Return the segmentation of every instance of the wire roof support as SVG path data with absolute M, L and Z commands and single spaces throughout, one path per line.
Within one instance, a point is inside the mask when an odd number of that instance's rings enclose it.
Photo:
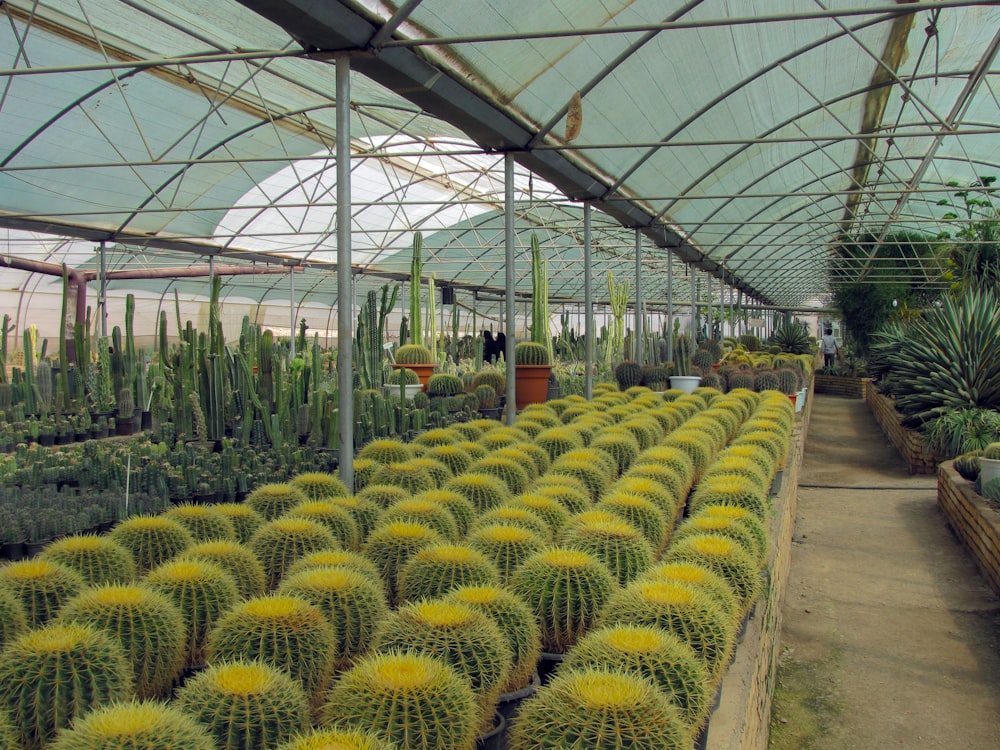
M 643 324 L 642 256 L 642 248 L 640 231 L 637 227 L 634 231 L 635 237 L 635 340 L 635 361 L 641 365 L 644 359 Z
M 350 92 L 350 58 L 346 54 L 336 57 L 336 187 L 337 203 L 336 210 L 338 313 L 337 367 L 340 445 L 339 464 L 340 478 L 352 493 L 354 489 L 354 425 L 353 404 L 352 317 L 345 308 L 352 299 L 351 235 L 350 231 L 351 209 L 350 131 L 351 125 Z
M 585 314 L 584 329 L 585 351 L 585 398 L 589 401 L 593 396 L 593 374 L 595 355 L 594 337 L 595 331 L 594 311 L 592 293 L 592 246 L 591 205 L 588 201 L 583 203 L 584 248 L 584 300 Z
M 515 345 L 516 288 L 514 206 L 514 163 L 513 154 L 509 152 L 504 155 L 504 188 L 505 192 L 504 221 L 505 279 L 505 307 L 504 312 L 506 333 L 504 354 L 506 370 L 506 423 L 513 426 L 516 413 L 516 375 L 514 351 Z

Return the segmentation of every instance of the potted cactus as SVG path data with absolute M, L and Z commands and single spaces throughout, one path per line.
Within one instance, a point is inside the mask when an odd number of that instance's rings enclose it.
M 690 395 L 699 385 L 702 377 L 694 374 L 692 359 L 694 348 L 693 340 L 686 334 L 679 334 L 677 338 L 674 350 L 676 374 L 669 377 L 670 389 L 678 389 Z
M 979 457 L 979 477 L 982 487 L 986 487 L 987 484 L 1000 476 L 1000 441 L 987 446 Z
M 533 403 L 544 403 L 548 397 L 549 378 L 551 371 L 551 343 L 549 339 L 549 323 L 547 293 L 548 287 L 546 266 L 542 258 L 537 236 L 533 234 L 531 238 L 532 272 L 532 301 L 531 340 L 519 342 L 515 345 L 516 407 L 520 410 Z
M 427 382 L 437 366 L 432 353 L 423 343 L 423 333 L 420 296 L 422 265 L 421 255 L 422 247 L 422 233 L 415 232 L 413 242 L 410 281 L 410 343 L 401 345 L 395 353 L 394 369 L 405 367 L 416 372 L 421 384 L 426 388 Z

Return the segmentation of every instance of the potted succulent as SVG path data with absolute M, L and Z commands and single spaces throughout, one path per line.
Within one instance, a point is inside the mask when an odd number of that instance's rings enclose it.
M 994 442 L 987 446 L 979 457 L 979 464 L 980 470 L 979 479 L 983 488 L 992 481 L 1000 477 L 1000 442 Z
M 400 395 L 401 391 L 405 400 L 412 400 L 415 394 L 420 392 L 424 388 L 424 384 L 420 380 L 416 371 L 406 366 L 400 366 L 393 371 L 387 378 L 387 382 L 383 387 L 384 392 L 388 395 Z
M 426 390 L 427 383 L 436 367 L 433 355 L 429 348 L 423 345 L 423 335 L 420 294 L 422 263 L 421 259 L 422 235 L 418 231 L 414 236 L 410 283 L 410 343 L 401 345 L 395 353 L 394 369 L 407 368 L 417 373 L 420 382 Z
M 532 303 L 531 340 L 519 342 L 515 345 L 515 382 L 516 406 L 519 410 L 533 403 L 543 403 L 547 399 L 549 379 L 551 372 L 551 343 L 548 330 L 549 323 L 547 293 L 548 289 L 546 266 L 542 258 L 537 236 L 533 234 L 531 238 L 532 270 Z
M 695 375 L 693 370 L 692 359 L 694 344 L 690 336 L 681 333 L 677 338 L 674 350 L 676 374 L 669 377 L 670 388 L 680 390 L 687 394 L 691 393 L 697 388 L 701 381 L 700 375 Z

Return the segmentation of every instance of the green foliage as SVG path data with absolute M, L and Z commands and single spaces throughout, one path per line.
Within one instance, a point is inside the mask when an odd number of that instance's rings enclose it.
M 0 588 L 4 588 L 21 603 L 29 627 L 40 627 L 54 618 L 64 604 L 84 588 L 85 584 L 80 574 L 68 567 L 56 562 L 36 558 L 17 562 L 0 567 Z
M 51 742 L 59 730 L 68 726 L 92 707 L 128 697 L 132 689 L 131 669 L 118 643 L 99 629 L 73 623 L 53 623 L 28 632 L 11 642 L 0 654 L 0 710 L 5 710 L 20 736 L 22 750 L 40 750 Z
M 212 733 L 220 750 L 244 750 L 248 748 L 268 748 L 289 739 L 309 722 L 309 705 L 303 688 L 283 670 L 264 663 L 233 661 L 211 666 L 184 684 L 177 694 L 176 703 Z
M 941 306 L 927 310 L 921 318 L 900 329 L 901 334 L 877 335 L 875 349 L 886 365 L 886 373 L 895 381 L 896 407 L 904 416 L 903 424 L 912 427 L 921 425 L 954 409 L 975 407 L 1000 410 L 1000 302 L 993 290 L 971 291 L 960 299 L 943 298 Z
M 773 332 L 768 341 L 770 345 L 780 347 L 781 351 L 796 354 L 808 354 L 812 349 L 812 344 L 809 335 L 803 326 L 795 321 L 778 327 Z
M 472 748 L 479 724 L 479 712 L 476 699 L 468 680 L 445 662 L 431 655 L 408 652 L 376 653 L 360 660 L 337 681 L 330 691 L 323 709 L 324 726 L 353 727 L 366 731 L 376 727 L 399 747 L 411 750 L 448 750 L 452 748 Z
M 197 560 L 216 564 L 232 577 L 239 598 L 244 599 L 263 594 L 267 585 L 266 574 L 262 565 L 249 548 L 237 542 L 229 540 L 215 540 L 194 545 L 181 554 L 177 559 L 184 560 Z
M 441 597 L 456 588 L 468 585 L 488 585 L 499 583 L 499 573 L 496 566 L 487 556 L 470 546 L 447 544 L 436 544 L 420 550 L 409 559 L 399 572 L 397 581 L 399 601 L 414 601 Z
M 246 505 L 268 521 L 278 518 L 292 508 L 306 501 L 306 496 L 301 490 L 288 483 L 270 483 L 255 488 L 246 499 Z
M 547 347 L 543 344 L 532 341 L 519 341 L 515 346 L 515 363 L 518 365 L 546 365 L 550 364 L 549 353 Z
M 946 213 L 942 218 L 949 222 L 955 221 L 959 227 L 955 235 L 958 241 L 950 242 L 952 235 L 946 231 L 939 234 L 938 239 L 944 241 L 948 270 L 943 277 L 952 282 L 951 289 L 954 294 L 961 295 L 971 290 L 996 289 L 1000 284 L 1000 223 L 998 219 L 998 210 L 991 200 L 996 176 L 980 176 L 969 188 L 954 192 L 954 196 L 961 200 L 961 216 L 955 211 Z M 951 201 L 943 200 L 938 205 L 954 205 Z
M 249 548 L 261 562 L 267 575 L 268 587 L 273 588 L 277 586 L 281 578 L 294 562 L 309 553 L 332 549 L 339 549 L 340 545 L 329 529 L 315 521 L 302 518 L 290 518 L 284 517 L 265 524 L 257 531 L 248 543 Z
M 72 729 L 62 731 L 55 742 L 48 747 L 52 750 L 175 750 L 179 748 L 186 750 L 218 750 L 209 731 L 179 707 L 158 702 L 120 702 L 97 708 L 73 723 Z
M 214 506 L 185 503 L 169 508 L 162 516 L 179 523 L 189 531 L 196 542 L 202 542 L 217 539 L 236 539 L 235 529 L 227 517 L 216 510 Z
M 552 681 L 523 704 L 513 726 L 510 745 L 513 750 L 546 750 L 553 747 L 562 750 L 591 750 L 595 748 L 655 748 L 659 750 L 685 750 L 692 746 L 690 731 L 680 710 L 647 678 L 618 668 L 581 668 L 577 670 L 560 671 Z
M 950 410 L 926 423 L 923 430 L 928 447 L 935 455 L 951 458 L 977 450 L 985 449 L 990 443 L 1000 440 L 1000 412 L 989 409 L 977 408 Z
M 41 558 L 64 565 L 80 574 L 87 585 L 98 585 L 106 583 L 127 582 L 135 578 L 137 573 L 135 562 L 130 552 L 107 536 L 87 534 L 65 537 L 45 546 Z
M 310 500 L 330 499 L 336 497 L 341 497 L 350 494 L 343 482 L 335 475 L 325 472 L 307 472 L 293 476 L 288 483 L 301 490 L 306 497 Z

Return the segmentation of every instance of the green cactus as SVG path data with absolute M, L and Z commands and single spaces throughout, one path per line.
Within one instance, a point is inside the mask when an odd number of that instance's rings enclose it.
M 697 513 L 702 507 L 710 505 L 728 505 L 743 508 L 754 514 L 759 520 L 764 521 L 767 517 L 770 507 L 766 494 L 753 480 L 741 475 L 729 474 L 716 474 L 705 478 L 696 488 L 689 498 L 689 514 Z
M 1000 501 L 1000 477 L 991 480 L 981 486 L 981 493 L 983 497 L 995 501 Z
M 673 514 L 669 516 L 655 502 L 641 494 L 625 492 L 620 490 L 611 490 L 593 507 L 597 510 L 608 511 L 617 516 L 640 532 L 650 546 L 654 557 L 662 550 L 668 540 L 669 531 L 672 527 L 674 518 Z
M 433 355 L 430 349 L 425 346 L 418 344 L 406 344 L 399 347 L 395 353 L 395 360 L 397 364 L 404 365 L 425 365 L 434 363 Z
M 35 628 L 44 625 L 56 616 L 63 605 L 84 588 L 85 583 L 81 575 L 69 567 L 53 561 L 37 558 L 16 562 L 0 567 L 0 588 L 4 588 L 18 600 L 22 606 L 29 626 Z
M 494 475 L 470 470 L 449 480 L 442 489 L 450 490 L 458 493 L 470 502 L 479 514 L 502 504 L 512 497 L 508 485 L 501 479 Z
M 517 495 L 522 493 L 527 489 L 530 478 L 524 467 L 515 460 L 493 454 L 476 461 L 470 466 L 469 472 L 491 475 L 496 477 L 505 483 L 511 495 Z
M 438 489 L 420 493 L 412 498 L 415 500 L 432 502 L 441 505 L 451 514 L 455 521 L 459 540 L 465 537 L 477 516 L 476 510 L 464 496 L 454 490 Z
M 142 575 L 190 547 L 195 541 L 189 531 L 179 522 L 160 516 L 141 515 L 128 518 L 117 525 L 110 533 L 110 538 L 132 553 L 138 573 Z
M 177 522 L 187 529 L 196 542 L 227 539 L 236 541 L 236 531 L 230 520 L 212 506 L 184 503 L 169 509 L 161 516 Z
M 640 456 L 640 446 L 633 434 L 623 428 L 606 428 L 592 440 L 590 447 L 602 450 L 614 459 L 616 468 L 616 477 L 624 474 L 635 460 Z
M 133 672 L 135 692 L 139 698 L 158 698 L 166 695 L 184 667 L 186 654 L 186 633 L 184 617 L 181 611 L 168 596 L 144 585 L 126 584 L 111 584 L 88 589 L 68 602 L 60 613 L 60 621 L 84 624 L 100 629 L 120 643 Z
M 477 399 L 479 409 L 491 409 L 496 408 L 497 398 L 496 392 L 492 386 L 484 384 L 479 386 L 475 389 L 475 395 Z
M 98 585 L 108 583 L 124 583 L 133 580 L 137 574 L 135 562 L 130 552 L 107 536 L 87 534 L 70 536 L 53 542 L 46 547 L 41 555 L 42 559 L 65 565 L 79 573 L 87 585 Z
M 67 727 L 91 708 L 112 701 L 126 699 L 132 692 L 131 670 L 120 645 L 101 630 L 73 623 L 53 623 L 24 634 L 9 644 L 0 655 L 0 708 L 6 711 L 20 737 L 20 746 L 25 750 L 39 750 L 49 745 L 60 730 Z
M 760 465 L 748 458 L 725 453 L 720 453 L 703 476 L 702 481 L 712 476 L 725 475 L 734 475 L 748 478 L 762 494 L 767 494 L 771 483 L 772 474 L 764 471 Z
M 614 374 L 616 380 L 621 391 L 625 391 L 642 383 L 643 377 L 642 367 L 638 362 L 627 360 L 620 363 L 615 367 Z
M 740 520 L 718 516 L 705 515 L 704 511 L 711 507 L 723 508 L 727 506 L 707 506 L 700 509 L 697 514 L 686 519 L 679 525 L 674 534 L 674 540 L 679 541 L 694 535 L 709 534 L 718 535 L 735 541 L 746 550 L 752 559 L 756 561 L 759 569 L 763 568 L 768 550 L 766 544 L 766 531 L 760 521 L 748 513 L 746 517 Z
M 297 488 L 287 483 L 272 483 L 259 486 L 250 493 L 246 500 L 246 506 L 258 513 L 266 521 L 275 520 L 291 509 L 307 500 L 305 494 Z
M 486 385 L 492 388 L 498 398 L 505 395 L 506 391 L 506 375 L 498 369 L 490 367 L 476 372 L 473 377 L 471 385 L 473 389 L 477 389 L 481 386 Z
M 468 537 L 467 544 L 490 560 L 499 572 L 501 582 L 505 585 L 509 583 L 513 574 L 524 561 L 545 549 L 546 545 L 545 539 L 526 527 L 509 524 L 493 523 L 477 527 Z
M 350 550 L 355 550 L 359 549 L 362 539 L 358 526 L 352 514 L 346 509 L 337 504 L 332 500 L 315 500 L 295 506 L 280 518 L 287 519 L 299 518 L 317 522 L 329 530 L 337 542 L 337 546 Z
M 426 498 L 423 492 L 417 496 L 398 501 L 384 511 L 379 521 L 380 525 L 388 524 L 400 521 L 406 523 L 416 523 L 421 524 L 433 530 L 444 539 L 451 541 L 457 541 L 459 537 L 458 525 L 453 514 L 443 505 L 433 500 Z
M 237 585 L 231 575 L 214 563 L 191 558 L 170 560 L 151 571 L 143 580 L 147 585 L 169 597 L 184 615 L 186 626 L 186 655 L 188 665 L 202 665 L 208 633 L 220 616 L 239 601 Z
M 454 395 L 464 392 L 464 384 L 461 378 L 450 373 L 435 373 L 429 378 L 426 389 L 429 394 L 436 395 Z
M 176 560 L 193 560 L 216 564 L 232 577 L 239 599 L 244 599 L 263 594 L 266 588 L 266 574 L 260 562 L 249 549 L 239 542 L 224 539 L 201 542 L 190 547 L 179 556 Z
M 317 729 L 299 736 L 293 740 L 280 746 L 275 750 L 330 750 L 334 748 L 341 750 L 399 750 L 398 746 L 377 733 L 360 728 L 346 727 L 339 727 L 331 729 Z
M 676 339 L 674 346 L 674 354 L 675 370 L 677 375 L 685 376 L 694 375 L 693 368 L 692 357 L 695 349 L 694 344 L 690 336 L 686 334 L 679 334 Z
M 392 385 L 398 385 L 401 383 L 408 385 L 416 385 L 420 383 L 418 375 L 414 370 L 404 367 L 400 367 L 392 371 L 386 379 L 386 383 Z
M 266 523 L 256 531 L 247 546 L 261 562 L 266 574 L 269 588 L 275 588 L 287 570 L 295 561 L 308 554 L 314 552 L 339 549 L 340 545 L 330 530 L 318 522 L 303 518 L 283 517 Z
M 509 503 L 505 503 L 480 515 L 470 531 L 476 531 L 486 526 L 496 525 L 515 526 L 529 530 L 547 543 L 552 540 L 552 529 L 541 515 L 524 507 L 516 507 Z
M 570 514 L 579 513 L 591 507 L 591 496 L 582 483 L 568 476 L 550 475 L 545 475 L 532 487 L 532 495 L 551 499 L 556 501 Z
M 613 519 L 604 521 L 571 525 L 562 533 L 559 540 L 561 545 L 589 553 L 606 565 L 621 585 L 625 585 L 643 572 L 653 563 L 653 551 L 648 542 L 634 526 L 622 520 Z
M 978 478 L 980 471 L 979 456 L 982 455 L 982 451 L 978 450 L 962 454 L 955 458 L 954 463 L 955 469 L 962 477 L 968 481 L 974 481 Z
M 404 463 L 410 467 L 416 469 L 423 469 L 431 478 L 435 488 L 439 488 L 454 476 L 453 472 L 449 469 L 447 465 L 432 458 L 425 455 L 414 458 Z
M 372 504 L 383 510 L 396 502 L 409 498 L 412 495 L 404 489 L 400 487 L 388 485 L 384 485 L 371 482 L 365 486 L 365 488 L 357 493 L 356 497 Z
M 6 644 L 25 631 L 28 627 L 28 619 L 23 605 L 18 597 L 11 591 L 4 587 L 0 587 L 0 652 Z M 4 745 L 0 743 L 0 750 Z
M 242 659 L 257 660 L 286 671 L 301 684 L 314 703 L 318 701 L 332 674 L 336 644 L 336 634 L 320 608 L 296 596 L 276 593 L 244 601 L 231 608 L 216 624 L 208 636 L 208 664 L 214 664 Z
M 614 469 L 605 469 L 600 464 L 581 456 L 576 456 L 574 451 L 563 455 L 554 461 L 550 470 L 550 474 L 564 475 L 578 479 L 583 483 L 590 495 L 591 502 L 596 502 L 607 489 Z M 610 458 L 606 453 L 600 452 L 604 456 Z
M 217 750 L 217 745 L 208 730 L 187 713 L 176 706 L 158 702 L 127 702 L 98 707 L 74 723 L 72 729 L 62 731 L 54 743 L 48 747 L 52 750 L 169 750 L 180 747 L 186 750 Z
M 983 449 L 982 458 L 994 460 L 1000 460 L 1000 442 L 992 442 Z
M 525 365 L 542 366 L 550 364 L 550 359 L 547 347 L 543 344 L 532 341 L 519 341 L 515 346 L 515 364 L 520 365 Z
M 399 440 L 391 439 L 377 439 L 366 444 L 358 453 L 358 458 L 370 459 L 384 465 L 405 462 L 415 457 L 413 447 Z
M 603 670 L 621 670 L 639 674 L 650 680 L 680 709 L 686 724 L 692 731 L 701 727 L 706 719 L 710 708 L 711 688 L 709 672 L 689 644 L 673 632 L 655 626 L 619 623 L 591 630 L 567 655 L 559 671 L 571 672 L 594 669 Z
M 731 539 L 715 534 L 693 535 L 677 541 L 668 548 L 663 558 L 663 562 L 688 562 L 701 564 L 718 573 L 731 585 L 740 603 L 742 613 L 748 612 L 762 589 L 762 584 L 757 563 L 741 545 Z
M 389 463 L 382 465 L 372 478 L 374 484 L 397 486 L 412 494 L 437 488 L 437 484 L 431 475 L 424 467 L 416 465 L 408 461 Z
M 661 562 L 648 569 L 640 579 L 646 581 L 674 583 L 696 588 L 708 594 L 731 619 L 739 619 L 741 612 L 741 605 L 731 584 L 721 575 L 703 564 L 685 561 L 677 562 Z
M 242 544 L 248 542 L 253 533 L 265 522 L 262 515 L 245 503 L 219 503 L 214 506 L 215 510 L 227 518 L 233 526 L 237 541 Z
M 508 507 L 526 510 L 541 518 L 549 528 L 549 538 L 555 538 L 565 526 L 572 514 L 560 501 L 548 495 L 530 492 L 521 495 L 507 504 Z
M 372 642 L 372 650 L 387 653 L 405 649 L 442 659 L 470 681 L 479 705 L 481 725 L 490 726 L 495 705 L 501 689 L 509 677 L 513 656 L 506 639 L 497 626 L 488 616 L 466 605 L 438 600 L 427 600 L 403 605 L 383 621 Z
M 542 750 L 548 748 L 576 749 L 609 747 L 654 748 L 661 750 L 685 750 L 692 746 L 691 733 L 680 711 L 650 680 L 635 673 L 617 669 L 582 668 L 574 671 L 562 671 L 533 697 L 525 702 L 513 724 L 510 745 L 515 750 Z
M 409 558 L 421 549 L 441 541 L 441 535 L 430 527 L 413 521 L 391 521 L 378 526 L 368 537 L 364 550 L 365 556 L 374 563 L 386 587 L 386 592 L 391 605 L 397 602 L 397 583 L 398 573 Z
M 500 577 L 496 566 L 487 556 L 470 546 L 450 544 L 435 544 L 414 553 L 400 570 L 397 579 L 398 598 L 403 602 L 438 598 L 459 587 L 469 585 L 488 585 L 498 583 Z
M 510 584 L 511 590 L 523 599 L 534 613 L 541 627 L 543 648 L 550 652 L 565 653 L 593 625 L 600 610 L 617 587 L 614 577 L 604 564 L 592 555 L 579 550 L 554 546 L 529 558 L 515 571 Z
M 335 669 L 340 670 L 346 668 L 358 657 L 366 652 L 379 624 L 390 613 L 387 599 L 378 577 L 368 577 L 363 573 L 344 567 L 330 567 L 314 566 L 287 577 L 280 586 L 279 593 L 296 596 L 320 608 L 332 625 L 335 636 Z
M 243 661 L 231 661 L 211 666 L 184 684 L 177 694 L 175 703 L 209 730 L 215 738 L 219 750 L 244 750 L 248 748 L 268 748 L 288 740 L 309 723 L 309 703 L 303 688 L 284 671 L 266 663 Z
M 358 573 L 370 580 L 377 581 L 381 579 L 380 573 L 373 562 L 365 557 L 361 553 L 343 550 L 325 550 L 309 554 L 295 562 L 285 575 L 287 579 L 302 572 L 316 568 L 341 568 Z
M 406 651 L 373 654 L 360 660 L 337 681 L 330 691 L 323 709 L 323 725 L 330 727 L 354 727 L 366 731 L 376 727 L 401 748 L 412 750 L 444 750 L 450 748 L 472 748 L 479 726 L 479 714 L 475 695 L 467 679 L 442 660 L 429 655 Z

